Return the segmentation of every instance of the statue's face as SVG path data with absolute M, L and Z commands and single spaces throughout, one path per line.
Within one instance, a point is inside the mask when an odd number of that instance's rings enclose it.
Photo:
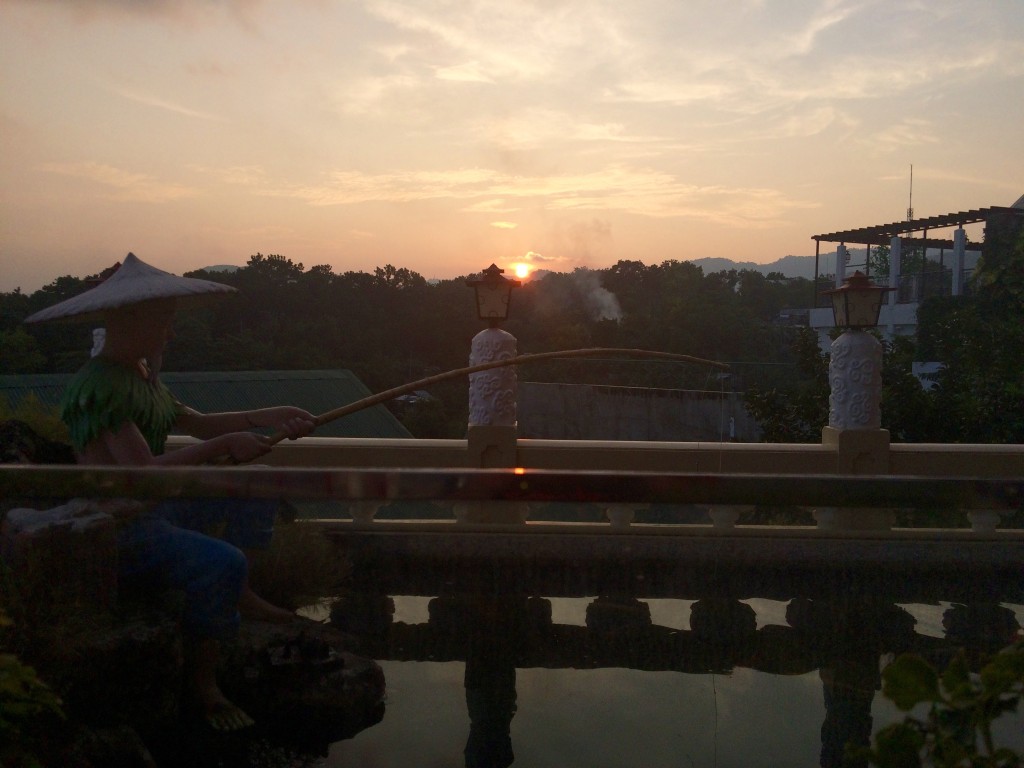
M 141 356 L 146 356 L 160 351 L 173 336 L 173 323 L 176 303 L 174 299 L 156 299 L 117 309 L 107 314 L 105 321 L 108 344 L 112 339 L 120 343 L 129 345 Z

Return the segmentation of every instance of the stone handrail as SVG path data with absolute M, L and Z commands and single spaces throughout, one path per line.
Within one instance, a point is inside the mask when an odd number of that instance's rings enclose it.
M 655 471 L 817 475 L 841 472 L 843 446 L 825 443 L 786 444 L 774 443 L 678 442 L 518 439 L 511 441 L 514 458 L 507 466 L 534 469 L 632 471 Z M 420 468 L 479 468 L 478 455 L 469 439 L 443 439 L 322 438 L 309 436 L 298 441 L 281 443 L 260 461 L 276 467 Z M 880 474 L 931 477 L 957 476 L 991 477 L 1024 476 L 1024 445 L 952 444 L 896 444 L 887 445 L 888 471 Z M 171 436 L 167 448 L 172 449 L 195 442 L 192 438 Z
M 474 523 L 523 523 L 529 516 L 529 505 L 542 502 L 592 503 L 604 507 L 614 528 L 628 528 L 635 510 L 649 504 L 708 505 L 714 527 L 732 529 L 738 516 L 737 507 L 760 505 L 821 507 L 829 510 L 956 509 L 989 516 L 975 529 L 991 531 L 1001 515 L 1020 508 L 1024 497 L 1024 475 L 999 477 L 806 474 L 699 473 L 695 472 L 529 469 L 420 468 L 172 467 L 139 468 L 19 465 L 0 467 L 0 494 L 4 498 L 38 499 L 84 497 L 147 499 L 174 496 L 279 498 L 291 500 L 326 500 L 345 503 L 356 522 L 370 522 L 379 506 L 396 500 L 452 502 L 456 520 Z

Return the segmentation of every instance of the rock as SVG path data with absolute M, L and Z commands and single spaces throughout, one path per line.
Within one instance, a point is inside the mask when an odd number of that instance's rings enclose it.
M 40 634 L 32 661 L 62 698 L 69 718 L 86 726 L 108 729 L 129 726 L 144 734 L 157 732 L 178 716 L 183 676 L 183 650 L 181 637 L 176 620 L 167 613 L 153 610 L 113 619 L 84 616 L 70 618 L 67 623 Z
M 115 619 L 90 629 L 59 627 L 36 648 L 32 661 L 63 699 L 69 733 L 54 750 L 70 757 L 59 764 L 82 768 L 109 766 L 249 765 L 252 754 L 263 752 L 304 756 L 326 755 L 329 746 L 379 722 L 383 716 L 385 685 L 382 669 L 373 661 L 346 651 L 354 639 L 338 630 L 306 620 L 287 625 L 244 621 L 237 640 L 223 644 L 219 676 L 223 692 L 256 720 L 256 727 L 224 735 L 210 729 L 189 704 L 184 670 L 182 638 L 171 612 L 151 610 Z
M 76 768 L 103 766 L 251 765 L 250 757 L 270 740 L 304 752 L 326 754 L 328 744 L 352 736 L 383 718 L 385 684 L 382 669 L 373 661 L 350 652 L 355 640 L 341 631 L 306 620 L 287 625 L 244 622 L 238 639 L 223 646 L 220 675 L 223 692 L 257 720 L 257 727 L 226 735 L 214 731 L 184 703 L 184 647 L 172 596 L 143 611 L 128 605 L 117 589 L 116 518 L 138 512 L 142 504 L 129 500 L 96 501 L 76 499 L 48 509 L 10 508 L 14 499 L 0 503 L 7 511 L 0 526 L 0 553 L 14 576 L 0 584 L 7 607 L 22 626 L 27 660 L 62 698 L 68 719 L 51 752 L 62 756 L 58 763 Z M 71 447 L 42 438 L 21 421 L 0 422 L 0 463 L 75 463 Z
M 65 464 L 73 464 L 77 461 L 70 445 L 48 439 L 38 434 L 26 423 L 19 420 L 11 419 L 0 422 L 0 463 Z
M 62 764 L 66 766 L 88 766 L 92 768 L 159 768 L 137 732 L 126 725 L 110 728 L 83 729 L 78 733 L 62 758 Z
M 329 626 L 305 620 L 286 625 L 244 621 L 237 640 L 224 646 L 221 683 L 226 694 L 256 720 L 259 731 L 281 741 L 323 754 L 330 743 L 349 738 L 383 718 L 385 686 L 383 673 L 378 663 L 345 650 L 353 645 L 353 638 Z
M 44 623 L 50 620 L 48 614 L 61 614 L 70 611 L 111 611 L 117 600 L 117 567 L 116 534 L 112 512 L 116 506 L 106 502 L 76 499 L 63 505 L 46 510 L 19 508 L 9 510 L 0 526 L 0 555 L 11 570 L 18 598 L 31 623 Z

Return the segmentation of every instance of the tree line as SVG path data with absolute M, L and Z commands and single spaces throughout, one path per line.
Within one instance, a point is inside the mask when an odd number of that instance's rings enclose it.
M 810 331 L 779 319 L 783 309 L 807 308 L 815 293 L 811 280 L 749 270 L 728 270 L 708 274 L 692 263 L 671 260 L 652 265 L 623 259 L 607 269 L 544 273 L 513 290 L 509 319 L 502 326 L 516 337 L 520 354 L 590 347 L 640 348 L 691 355 L 730 363 L 731 375 L 724 384 L 712 368 L 638 360 L 582 359 L 549 361 L 521 370 L 520 380 L 684 389 L 745 390 L 752 413 L 766 425 L 766 440 L 820 440 L 820 425 L 827 423 L 827 363 Z M 179 314 L 164 361 L 164 370 L 274 370 L 349 369 L 375 392 L 466 365 L 472 337 L 483 328 L 465 277 L 430 282 L 414 271 L 389 264 L 372 270 L 335 273 L 328 265 L 304 266 L 282 255 L 256 253 L 238 271 L 186 273 L 237 287 L 237 294 Z M 999 261 L 977 271 L 974 296 L 930 300 L 921 306 L 919 339 L 901 339 L 886 348 L 886 397 L 895 439 L 928 440 L 957 422 L 973 437 L 976 419 L 1016 412 L 1010 402 L 1021 382 L 1010 361 L 1021 346 L 1020 322 L 992 344 L 985 344 L 1002 313 L 1020 311 L 1023 298 L 991 275 L 1024 264 L 1020 241 Z M 92 326 L 84 323 L 23 325 L 27 315 L 89 289 L 99 275 L 65 275 L 29 295 L 18 290 L 0 294 L 0 374 L 74 372 L 89 356 Z M 430 414 L 404 414 L 424 421 L 412 431 L 419 436 L 448 436 L 465 425 L 466 382 L 453 381 L 431 390 Z M 949 363 L 936 388 L 926 393 L 909 373 L 911 359 L 941 359 Z M 987 442 L 1022 434 L 1024 418 L 1014 428 L 989 430 Z M 965 417 L 952 421 L 938 413 L 953 406 Z M 993 370 L 992 361 L 1007 361 Z

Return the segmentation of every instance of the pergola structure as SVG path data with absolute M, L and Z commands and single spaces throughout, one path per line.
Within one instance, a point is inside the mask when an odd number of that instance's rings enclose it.
M 815 241 L 844 243 L 849 242 L 876 245 L 888 245 L 892 237 L 919 232 L 923 233 L 921 239 L 931 248 L 952 247 L 952 241 L 948 239 L 930 239 L 926 236 L 929 230 L 942 229 L 986 221 L 994 213 L 1017 213 L 1017 209 L 1005 207 L 988 207 L 924 218 L 871 226 L 849 230 L 823 234 L 812 236 Z
M 1012 207 L 995 206 L 903 221 L 814 235 L 812 239 L 816 241 L 815 264 L 815 284 L 820 273 L 820 245 L 821 241 L 839 244 L 837 251 L 836 286 L 843 282 L 847 243 L 860 244 L 867 246 L 890 246 L 897 250 L 899 241 L 911 235 L 909 244 L 926 249 L 939 249 L 941 262 L 943 252 L 948 249 L 961 258 L 964 251 L 984 252 L 984 243 L 968 243 L 963 226 L 981 222 L 987 225 L 993 219 L 1006 216 L 1024 217 L 1024 209 L 1016 205 Z M 956 227 L 953 238 L 929 237 L 929 232 L 951 228 Z M 869 267 L 865 263 L 865 272 L 869 274 Z

